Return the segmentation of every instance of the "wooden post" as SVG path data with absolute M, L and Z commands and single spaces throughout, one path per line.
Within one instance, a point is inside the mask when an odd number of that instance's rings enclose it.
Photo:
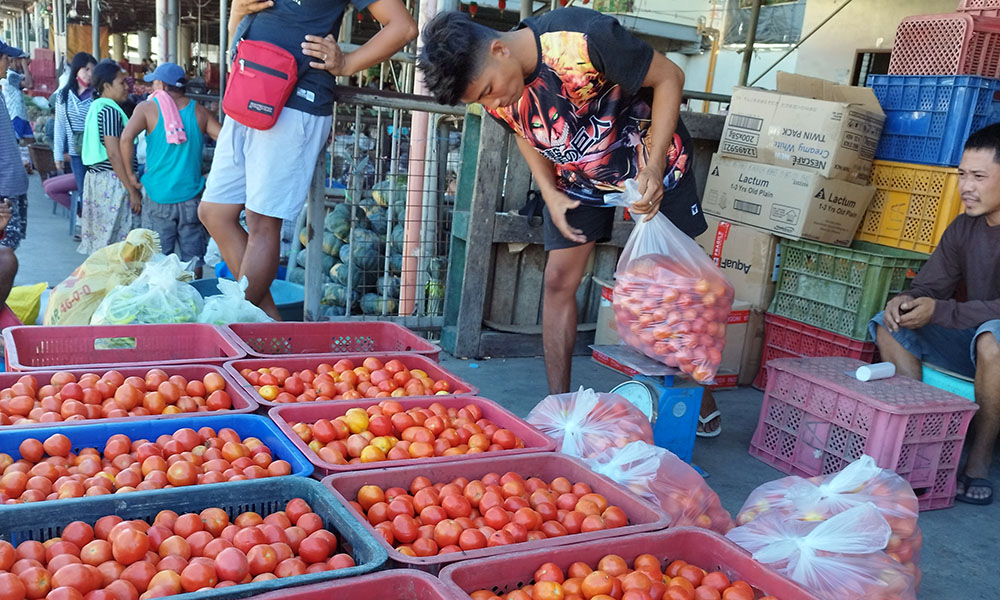
M 320 320 L 320 303 L 324 281 L 324 273 L 322 269 L 322 246 L 323 226 L 325 215 L 325 152 L 320 152 L 315 168 L 312 181 L 307 199 L 307 213 L 306 220 L 307 236 L 305 278 L 304 320 L 311 321 Z

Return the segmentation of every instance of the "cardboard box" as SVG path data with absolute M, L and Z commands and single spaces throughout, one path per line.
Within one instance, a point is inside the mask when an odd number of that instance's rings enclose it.
M 730 157 L 810 171 L 823 176 L 865 185 L 869 183 L 874 156 L 886 117 L 873 91 L 868 88 L 840 85 L 825 80 L 782 72 L 777 75 L 777 91 L 738 87 L 734 92 L 720 141 L 720 154 Z
M 703 202 L 705 212 L 725 219 L 752 226 L 787 237 L 847 246 L 852 242 L 859 224 L 875 192 L 875 188 L 827 178 L 806 171 L 727 158 L 715 154 L 710 167 Z
M 612 302 L 614 284 L 599 279 L 595 277 L 593 280 L 597 285 L 601 286 L 601 297 L 598 310 L 597 321 L 594 345 L 616 345 L 620 343 L 621 339 L 618 333 Z
M 720 268 L 727 279 L 734 288 L 736 300 L 748 302 L 751 308 L 765 310 L 769 305 L 774 294 L 775 284 L 773 276 L 773 269 L 778 241 L 773 234 L 749 227 L 733 223 L 705 214 L 708 230 L 695 240 Z

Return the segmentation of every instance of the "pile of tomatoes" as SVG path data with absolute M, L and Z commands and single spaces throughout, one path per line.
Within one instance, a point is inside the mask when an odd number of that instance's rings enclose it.
M 352 408 L 332 420 L 320 419 L 313 423 L 292 423 L 292 429 L 323 461 L 337 465 L 458 455 L 523 448 L 525 442 L 509 430 L 501 428 L 482 416 L 481 407 L 471 403 L 460 409 L 444 407 L 441 403 L 435 402 L 426 407 L 417 407 L 404 411 L 401 404 L 392 400 L 386 400 L 365 408 Z
M 651 554 L 643 554 L 636 557 L 631 568 L 626 560 L 616 554 L 608 554 L 599 561 L 595 569 L 583 562 L 573 562 L 565 572 L 557 565 L 551 562 L 541 565 L 534 574 L 533 583 L 500 596 L 489 590 L 477 590 L 470 595 L 473 600 L 730 600 L 754 600 L 756 596 L 752 587 L 743 580 L 732 581 L 721 571 L 710 572 L 681 560 L 674 560 L 663 570 L 660 560 Z M 764 596 L 758 600 L 778 600 L 773 596 Z
M 54 434 L 44 440 L 27 438 L 19 446 L 20 459 L 16 461 L 8 454 L 0 454 L 0 501 L 7 503 L 31 502 L 213 483 L 287 475 L 291 474 L 291 466 L 286 460 L 274 460 L 270 449 L 257 438 L 249 437 L 244 440 L 233 429 L 225 428 L 215 432 L 212 428 L 204 427 L 196 431 L 189 428 L 178 429 L 171 435 L 163 435 L 155 440 L 131 440 L 124 434 L 111 435 L 102 450 L 87 447 L 74 454 L 72 440 L 64 434 Z
M 397 397 L 444 395 L 452 392 L 450 382 L 443 379 L 433 381 L 424 370 L 417 369 L 410 370 L 401 360 L 393 359 L 383 363 L 379 358 L 367 357 L 359 367 L 351 359 L 341 359 L 332 365 L 325 363 L 319 364 L 315 370 L 307 369 L 294 373 L 282 366 L 256 369 L 243 369 L 239 372 L 257 391 L 264 400 L 279 403 Z
M 384 490 L 375 485 L 362 486 L 351 504 L 375 529 L 389 545 L 405 555 L 423 557 L 519 543 L 626 526 L 629 518 L 621 508 L 609 504 L 602 495 L 594 493 L 589 485 L 581 482 L 573 483 L 561 476 L 548 483 L 536 477 L 525 480 L 520 474 L 509 472 L 503 475 L 491 473 L 473 481 L 460 477 L 446 484 L 433 484 L 426 476 L 413 479 L 408 490 L 396 487 Z
M 34 375 L 24 375 L 13 385 L 0 391 L 0 425 L 21 425 L 35 423 L 88 420 L 227 410 L 232 408 L 232 401 L 226 390 L 226 381 L 220 373 L 209 372 L 203 379 L 188 380 L 179 375 L 169 375 L 161 369 L 151 369 L 142 377 L 124 377 L 120 372 L 112 370 L 103 374 L 87 373 L 79 377 L 69 372 L 59 372 L 52 375 L 49 381 L 41 385 Z
M 255 512 L 243 512 L 231 522 L 226 511 L 220 508 L 208 508 L 198 513 L 179 514 L 170 510 L 160 511 L 151 525 L 143 520 L 124 521 L 115 515 L 101 517 L 93 526 L 82 521 L 74 521 L 63 528 L 61 536 L 44 542 L 25 541 L 16 546 L 0 540 L 0 596 L 5 600 L 44 599 L 49 600 L 142 600 L 303 574 L 351 567 L 356 564 L 349 554 L 337 554 L 338 540 L 335 534 L 323 528 L 323 521 L 302 498 L 290 500 L 284 510 L 263 517 Z
M 713 272 L 691 273 L 689 269 L 666 256 L 651 255 L 630 261 L 624 273 L 617 274 L 613 301 L 618 332 L 626 343 L 654 359 L 679 369 L 699 383 L 711 383 L 721 362 L 726 329 L 734 295 L 733 289 L 717 269 Z

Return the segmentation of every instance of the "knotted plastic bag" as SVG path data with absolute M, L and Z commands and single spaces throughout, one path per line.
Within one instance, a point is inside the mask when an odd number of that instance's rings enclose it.
M 198 317 L 198 322 L 223 326 L 232 323 L 269 322 L 274 321 L 264 311 L 245 299 L 245 292 L 248 286 L 248 280 L 244 275 L 239 282 L 228 279 L 219 279 L 217 284 L 220 294 L 208 297 L 204 301 L 204 305 Z
M 892 528 L 892 534 L 884 550 L 892 558 L 896 560 L 914 577 L 915 587 L 919 588 L 921 573 L 918 566 L 923 534 L 918 525 L 918 500 L 908 482 L 892 470 L 880 468 L 872 457 L 864 455 L 837 473 L 805 479 L 793 476 L 765 483 L 752 492 L 738 514 L 738 524 L 745 524 L 768 512 L 776 512 L 788 518 L 815 521 L 826 520 L 851 508 L 867 503 L 873 503 Z
M 586 461 L 593 471 L 606 476 L 662 508 L 669 517 L 671 526 L 694 526 L 709 529 L 725 535 L 735 524 L 729 513 L 723 509 L 718 496 L 692 467 L 668 450 L 640 441 L 627 444 L 624 448 L 610 448 L 593 458 Z
M 614 293 L 614 309 L 618 332 L 626 343 L 653 359 L 680 370 L 700 383 L 712 383 L 721 361 L 726 338 L 726 327 L 735 292 L 720 270 L 697 244 L 673 225 L 663 214 L 658 213 L 649 220 L 638 219 L 618 263 Z M 605 195 L 607 204 L 629 207 L 640 198 L 634 179 L 628 180 L 625 193 Z
M 750 552 L 757 561 L 769 565 L 821 598 L 831 600 L 915 600 L 916 596 L 913 579 L 900 564 L 881 551 L 891 536 L 891 528 L 874 504 L 866 503 L 849 509 L 823 522 L 789 519 L 777 512 L 767 512 L 751 522 L 729 531 L 726 537 Z
M 160 255 L 149 262 L 139 277 L 131 284 L 114 288 L 99 305 L 91 320 L 91 325 L 110 325 L 196 322 L 203 305 L 201 294 L 185 282 L 192 280 L 192 276 L 175 254 L 166 256 Z
M 652 427 L 644 414 L 621 395 L 602 393 L 582 388 L 575 393 L 546 396 L 528 415 L 527 421 L 560 444 L 560 451 L 568 455 L 584 458 L 591 458 L 612 447 L 621 448 L 634 441 L 653 442 Z

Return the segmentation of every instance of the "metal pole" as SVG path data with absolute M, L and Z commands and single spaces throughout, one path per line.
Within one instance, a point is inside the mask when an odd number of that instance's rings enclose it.
M 827 17 L 806 35 L 804 36 L 755 79 L 750 85 L 753 85 L 769 72 L 788 56 L 797 49 L 807 40 L 835 16 L 854 0 L 848 0 L 839 6 Z
M 227 71 L 227 53 L 229 44 L 228 37 L 228 5 L 227 0 L 219 0 L 220 10 L 219 35 L 219 95 L 220 99 L 218 107 L 218 113 L 220 121 L 224 117 L 221 99 L 224 97 Z
M 753 50 L 755 42 L 762 0 L 755 0 L 751 9 L 750 22 L 748 28 L 745 48 L 743 50 L 742 64 L 739 81 L 739 86 L 745 86 L 748 79 L 750 66 L 753 54 Z
M 92 53 L 99 61 L 101 58 L 101 51 L 100 12 L 100 0 L 92 0 L 91 18 L 92 36 Z
M 533 0 L 521 0 L 520 5 L 520 19 L 524 19 L 532 16 L 533 12 Z
M 167 17 L 166 21 L 167 39 L 167 60 L 176 64 L 180 64 L 179 55 L 178 32 L 179 19 L 178 0 L 167 0 Z

